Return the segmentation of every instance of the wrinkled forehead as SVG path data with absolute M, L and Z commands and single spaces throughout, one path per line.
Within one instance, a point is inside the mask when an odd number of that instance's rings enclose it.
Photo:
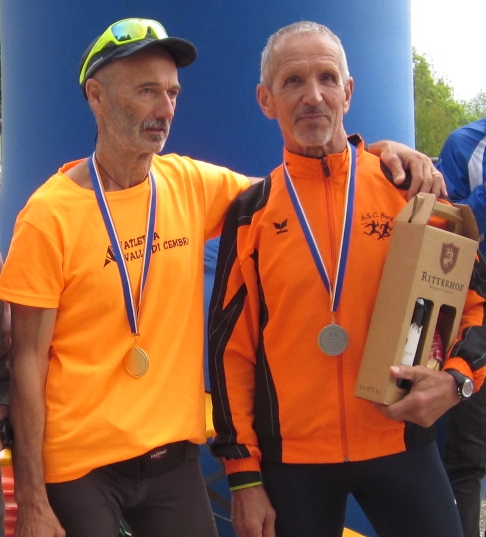
M 340 48 L 334 39 L 330 36 L 314 32 L 306 32 L 304 33 L 284 35 L 276 42 L 273 53 L 271 70 L 274 79 L 287 74 L 294 69 L 297 70 L 303 68 L 329 68 L 340 72 L 341 62 Z
M 309 57 L 317 57 L 321 55 L 328 58 L 333 57 L 339 60 L 340 54 L 340 49 L 339 45 L 331 35 L 320 33 L 313 31 L 290 34 L 284 34 L 275 42 L 273 54 L 276 61 L 280 58 L 288 56 L 299 57 L 304 60 Z

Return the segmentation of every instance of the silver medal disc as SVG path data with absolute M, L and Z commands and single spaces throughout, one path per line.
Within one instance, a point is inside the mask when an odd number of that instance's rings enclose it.
M 348 336 L 346 330 L 335 322 L 321 329 L 318 336 L 318 345 L 322 352 L 328 355 L 333 356 L 339 355 L 345 351 L 348 345 Z

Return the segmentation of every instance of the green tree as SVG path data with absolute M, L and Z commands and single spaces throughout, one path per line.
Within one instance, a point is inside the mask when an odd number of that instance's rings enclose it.
M 458 127 L 467 123 L 470 117 L 467 112 L 465 103 L 455 101 L 452 88 L 441 78 L 436 78 L 426 58 L 417 54 L 414 49 L 413 61 L 414 65 L 414 100 L 416 148 L 420 151 L 432 157 L 438 156 L 441 148 L 448 135 Z
M 486 117 L 486 92 L 480 91 L 472 100 L 466 103 L 466 111 L 469 117 L 471 122 L 481 118 Z

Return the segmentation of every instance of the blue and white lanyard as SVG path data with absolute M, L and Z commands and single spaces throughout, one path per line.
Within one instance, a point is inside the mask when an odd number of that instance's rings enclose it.
M 287 169 L 285 162 L 283 164 L 285 183 L 305 237 L 312 255 L 317 269 L 325 286 L 331 297 L 331 312 L 335 312 L 338 307 L 342 290 L 347 261 L 353 216 L 355 192 L 356 174 L 356 149 L 351 143 L 347 144 L 351 162 L 348 171 L 344 208 L 344 223 L 342 231 L 338 262 L 338 267 L 336 280 L 334 289 L 332 289 L 330 279 L 313 233 L 298 195 L 290 175 Z
M 143 260 L 142 271 L 138 301 L 136 307 L 128 271 L 126 261 L 121 248 L 113 219 L 111 215 L 97 167 L 95 161 L 95 153 L 88 158 L 88 165 L 93 186 L 96 197 L 114 253 L 120 275 L 123 291 L 127 315 L 131 330 L 133 335 L 139 335 L 138 326 L 138 316 L 143 292 L 147 278 L 152 252 L 152 245 L 154 234 L 156 207 L 156 186 L 154 178 L 151 171 L 149 171 L 149 181 L 150 191 Z

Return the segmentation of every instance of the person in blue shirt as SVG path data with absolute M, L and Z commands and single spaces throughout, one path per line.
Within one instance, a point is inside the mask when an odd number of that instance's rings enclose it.
M 484 386 L 468 400 L 450 409 L 448 413 L 448 429 L 444 453 L 444 462 L 457 502 L 465 537 L 478 537 L 479 533 L 481 501 L 481 481 L 486 474 L 486 387 Z M 453 131 L 447 139 L 441 151 L 437 166 L 444 176 L 450 200 L 456 203 L 468 204 L 473 210 L 480 234 L 480 242 L 479 249 L 482 256 L 486 258 L 486 187 L 486 117 Z
M 437 166 L 444 176 L 451 201 L 470 205 L 474 213 L 481 236 L 480 249 L 481 254 L 486 258 L 486 244 L 485 240 L 486 224 L 486 117 L 459 128 L 451 133 L 444 144 L 440 154 Z

